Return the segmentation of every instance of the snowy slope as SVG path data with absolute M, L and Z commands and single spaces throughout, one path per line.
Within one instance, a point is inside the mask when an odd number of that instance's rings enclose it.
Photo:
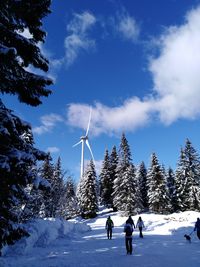
M 126 218 L 121 216 L 117 213 L 108 213 L 108 210 L 103 210 L 97 218 L 89 220 L 82 220 L 79 218 L 70 222 L 55 220 L 39 220 L 34 222 L 29 226 L 33 234 L 27 239 L 21 240 L 15 245 L 4 251 L 4 255 L 0 260 L 0 267 L 75 267 L 98 266 L 121 267 L 125 266 L 144 267 L 173 267 L 177 266 L 186 267 L 195 267 L 200 266 L 200 240 L 198 240 L 195 233 L 191 234 L 192 240 L 191 244 L 186 241 L 184 237 L 185 233 L 189 234 L 193 230 L 195 221 L 200 214 L 192 211 L 168 215 L 141 214 L 145 224 L 144 239 L 139 239 L 138 230 L 134 230 L 133 247 L 133 255 L 126 255 L 124 240 L 123 226 Z M 114 222 L 113 240 L 107 240 L 105 228 L 105 222 L 109 214 Z M 139 216 L 133 216 L 135 222 Z M 87 221 L 88 227 L 83 223 Z

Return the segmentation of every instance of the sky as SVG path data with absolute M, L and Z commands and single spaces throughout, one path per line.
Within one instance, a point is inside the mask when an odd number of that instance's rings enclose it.
M 119 214 L 103 209 L 96 218 L 85 220 L 78 218 L 69 221 L 52 218 L 33 220 L 25 224 L 31 236 L 23 238 L 11 246 L 3 248 L 3 257 L 0 258 L 0 266 L 9 267 L 13 267 L 17 266 L 24 267 L 48 267 L 52 266 L 57 267 L 83 267 L 87 266 L 106 267 L 127 267 L 125 266 L 150 267 L 160 266 L 165 267 L 175 267 L 179 266 L 186 267 L 197 267 L 200 263 L 199 254 L 200 250 L 199 241 L 196 234 L 193 230 L 199 212 L 190 211 L 166 215 L 154 214 L 140 214 L 144 222 L 143 234 L 145 238 L 139 238 L 139 233 L 138 228 L 134 229 L 133 236 L 133 255 L 126 255 L 123 229 L 127 218 Z M 114 224 L 112 240 L 108 240 L 105 228 L 106 220 L 110 214 Z M 184 238 L 184 234 L 191 234 L 191 244 Z M 138 214 L 132 217 L 136 225 L 138 219 Z
M 80 171 L 81 146 L 72 147 L 86 131 L 91 107 L 92 111 L 89 133 L 89 142 L 93 152 L 98 173 L 107 148 L 110 152 L 114 145 L 119 147 L 122 131 L 126 135 L 132 154 L 133 163 L 138 166 L 143 160 L 148 168 L 151 154 L 155 152 L 161 164 L 175 168 L 180 154 L 180 150 L 185 144 L 185 139 L 189 138 L 197 152 L 200 152 L 200 141 L 199 137 L 200 119 L 200 0 L 169 0 L 165 1 L 159 0 L 102 0 L 75 0 L 63 1 L 52 1 L 52 13 L 43 19 L 43 29 L 48 33 L 45 43 L 39 45 L 43 53 L 50 61 L 50 69 L 47 75 L 53 79 L 52 94 L 47 98 L 43 98 L 43 104 L 35 108 L 18 102 L 15 96 L 3 96 L 2 98 L 7 107 L 13 109 L 15 114 L 31 124 L 34 135 L 35 146 L 44 151 L 50 151 L 55 162 L 60 155 L 63 168 L 73 175 L 75 179 L 79 179 Z M 86 147 L 85 152 L 85 160 L 91 160 L 91 155 Z M 35 71 L 30 65 L 29 70 Z M 23 34 L 29 36 L 28 31 Z

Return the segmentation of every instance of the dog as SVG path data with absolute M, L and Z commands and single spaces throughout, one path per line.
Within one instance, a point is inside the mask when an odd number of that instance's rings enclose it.
M 191 237 L 189 235 L 185 234 L 184 236 L 189 243 L 191 243 Z

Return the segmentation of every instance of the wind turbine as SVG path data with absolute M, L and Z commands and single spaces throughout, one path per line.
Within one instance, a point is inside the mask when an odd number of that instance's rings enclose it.
M 94 161 L 94 157 L 88 140 L 88 136 L 90 125 L 92 110 L 91 108 L 90 111 L 90 112 L 88 124 L 87 128 L 86 133 L 85 135 L 80 137 L 80 141 L 77 143 L 73 145 L 73 147 L 78 146 L 76 145 L 82 144 L 81 157 L 81 165 L 80 174 L 80 178 L 82 178 L 84 173 L 84 152 L 85 144 L 86 144 L 89 150 L 92 157 L 93 163 Z

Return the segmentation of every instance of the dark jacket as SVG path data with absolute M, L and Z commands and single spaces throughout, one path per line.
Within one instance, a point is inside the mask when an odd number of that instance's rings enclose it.
M 106 229 L 112 229 L 114 227 L 114 223 L 113 223 L 112 219 L 108 218 L 106 222 Z
M 127 221 L 130 225 L 131 223 L 131 226 L 135 228 L 135 225 L 133 219 L 131 217 L 130 215 Z
M 197 231 L 195 230 L 200 231 L 200 219 L 196 219 L 198 220 L 196 221 L 194 231 Z
M 125 237 L 128 238 L 132 237 L 133 229 L 132 223 L 131 225 L 127 220 L 126 223 L 124 227 Z

